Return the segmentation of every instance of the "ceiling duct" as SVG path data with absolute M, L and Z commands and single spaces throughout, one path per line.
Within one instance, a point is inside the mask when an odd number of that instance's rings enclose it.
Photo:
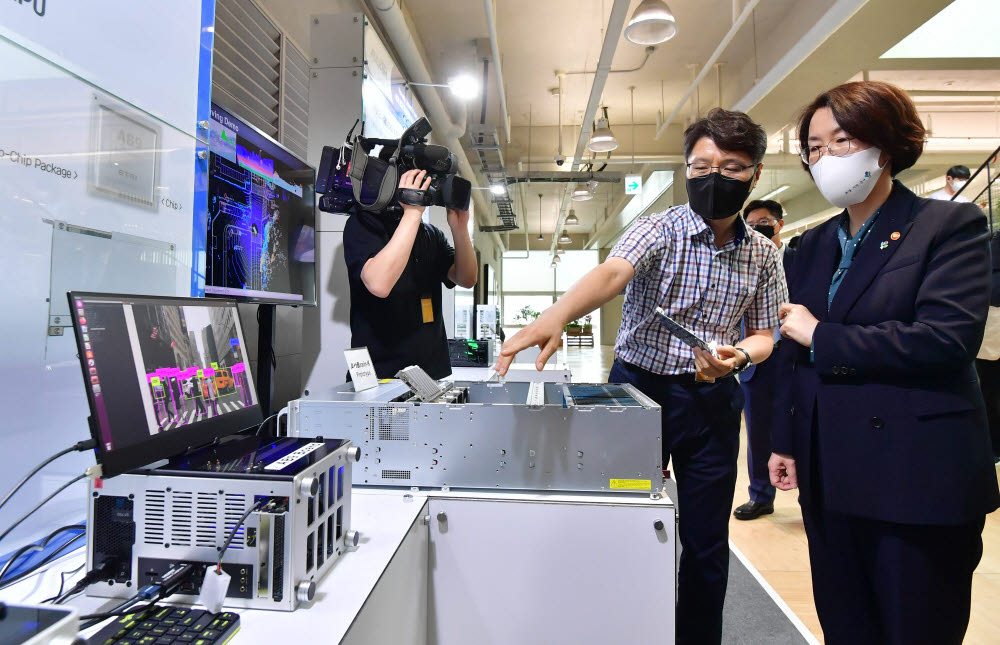
M 500 225 L 480 226 L 480 230 L 486 232 L 502 232 L 517 229 L 516 217 L 513 211 L 513 204 L 505 171 L 500 142 L 496 127 L 484 124 L 471 126 L 468 131 L 472 141 L 470 149 L 477 155 L 481 171 L 491 188 L 497 187 L 496 191 L 490 190 L 491 201 L 496 205 Z

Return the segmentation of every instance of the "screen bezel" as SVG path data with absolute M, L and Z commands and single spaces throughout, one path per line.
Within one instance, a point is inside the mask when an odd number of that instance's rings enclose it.
M 214 95 L 211 99 L 211 104 L 226 112 L 231 116 L 240 121 L 241 125 L 246 127 L 308 168 L 312 174 L 312 207 L 314 219 L 313 224 L 314 231 L 318 236 L 317 223 L 318 215 L 316 206 L 317 200 L 315 188 L 317 177 L 317 170 L 292 151 L 249 122 L 231 105 Z M 302 300 L 296 300 L 285 298 L 269 298 L 265 296 L 238 295 L 233 293 L 221 294 L 212 294 L 205 290 L 204 297 L 213 299 L 232 300 L 246 304 L 265 304 L 310 307 L 317 306 L 319 299 L 316 260 L 313 263 L 313 296 L 311 300 L 306 299 L 304 295 Z M 206 184 L 206 208 L 208 207 L 210 196 Z M 208 232 L 206 228 L 206 259 L 208 254 Z M 214 154 L 209 146 L 208 153 Z
M 98 423 L 96 401 L 88 381 L 89 375 L 84 353 L 78 350 L 83 346 L 82 332 L 78 316 L 72 316 L 74 333 L 90 412 L 89 428 L 96 445 L 95 450 L 97 463 L 101 466 L 103 479 L 134 470 L 160 460 L 174 457 L 189 449 L 205 445 L 222 438 L 259 425 L 263 422 L 263 414 L 259 404 L 222 416 L 204 420 L 179 429 L 155 435 L 140 443 L 108 451 L 103 444 Z M 232 306 L 235 311 L 237 325 L 242 335 L 243 327 L 236 301 L 232 299 L 210 298 L 196 298 L 173 296 L 151 296 L 94 292 L 72 291 L 67 293 L 70 310 L 75 311 L 75 299 L 131 300 L 185 306 Z

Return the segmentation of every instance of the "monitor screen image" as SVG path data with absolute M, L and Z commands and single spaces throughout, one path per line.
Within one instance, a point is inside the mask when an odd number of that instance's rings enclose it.
M 98 459 L 105 467 L 105 476 L 174 456 L 188 447 L 202 445 L 260 422 L 261 413 L 245 348 L 244 337 L 235 302 L 218 300 L 140 297 L 74 293 L 70 295 L 80 356 L 91 406 L 92 430 L 98 445 Z
M 315 304 L 315 224 L 314 202 L 315 170 L 288 151 L 229 112 L 213 103 L 211 113 L 209 146 L 208 219 L 205 293 L 252 301 L 294 304 Z

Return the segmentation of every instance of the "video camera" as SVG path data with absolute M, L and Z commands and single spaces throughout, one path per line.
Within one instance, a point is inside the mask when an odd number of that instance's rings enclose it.
M 320 199 L 320 210 L 327 212 L 346 212 L 355 206 L 371 212 L 380 212 L 397 206 L 397 202 L 421 206 L 439 206 L 459 210 L 468 210 L 471 196 L 471 182 L 457 175 L 457 160 L 447 147 L 426 143 L 432 127 L 426 118 L 421 117 L 406 130 L 399 140 L 367 138 L 359 135 L 348 145 L 356 123 L 350 130 L 342 148 L 324 146 L 315 190 L 323 195 Z M 430 185 L 424 190 L 398 188 L 399 180 L 403 173 L 413 169 L 424 170 L 431 179 Z M 379 145 L 383 147 L 376 157 L 369 154 Z

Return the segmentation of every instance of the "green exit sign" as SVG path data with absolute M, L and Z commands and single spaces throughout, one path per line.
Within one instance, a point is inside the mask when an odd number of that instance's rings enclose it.
M 633 195 L 640 194 L 642 190 L 642 176 L 638 174 L 627 174 L 625 178 L 625 191 L 627 195 Z

